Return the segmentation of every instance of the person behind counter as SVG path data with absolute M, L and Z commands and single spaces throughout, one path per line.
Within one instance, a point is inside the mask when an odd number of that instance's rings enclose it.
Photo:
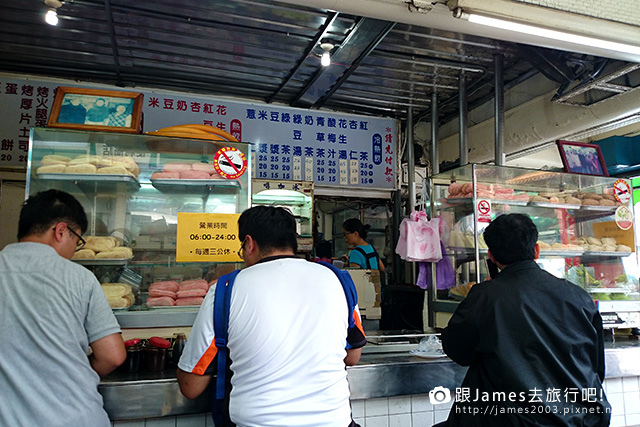
M 349 246 L 356 246 L 349 254 L 349 267 L 368 269 L 377 269 L 384 273 L 385 267 L 374 247 L 366 241 L 367 234 L 370 227 L 369 225 L 364 226 L 358 218 L 350 218 L 343 222 L 343 234 L 346 241 Z
M 609 426 L 611 408 L 601 387 L 605 376 L 603 327 L 601 317 L 589 294 L 576 285 L 542 270 L 535 261 L 539 254 L 538 232 L 530 217 L 519 213 L 498 216 L 484 231 L 484 239 L 488 246 L 488 255 L 501 271 L 493 279 L 473 286 L 468 295 L 460 304 L 442 333 L 443 350 L 453 361 L 469 367 L 460 390 L 468 390 L 467 398 L 456 401 L 451 409 L 448 420 L 440 426 Z
M 238 425 L 267 426 L 356 426 L 351 417 L 350 395 L 345 366 L 357 363 L 366 341 L 357 308 L 353 311 L 356 326 L 349 329 L 346 298 L 341 284 L 336 275 L 326 266 L 295 257 L 297 246 L 295 217 L 283 207 L 257 206 L 243 212 L 238 221 L 241 244 L 239 252 L 247 267 L 237 274 L 231 297 L 228 333 L 228 347 L 233 375 L 229 403 L 229 420 Z M 178 365 L 177 376 L 181 391 L 188 399 L 198 397 L 209 384 L 216 366 L 214 361 L 217 351 L 214 341 L 213 310 L 215 289 L 213 284 L 201 307 Z
M 125 361 L 126 353 L 118 324 L 96 277 L 87 269 L 68 260 L 85 244 L 80 235 L 87 230 L 87 217 L 81 205 L 73 196 L 58 190 L 48 190 L 31 197 L 25 202 L 20 213 L 18 231 L 18 243 L 8 245 L 0 253 L 0 310 L 2 321 L 0 329 L 0 382 L 2 389 L 0 404 L 0 426 L 111 426 L 98 389 L 99 377 L 109 373 Z M 93 351 L 88 358 L 89 348 Z

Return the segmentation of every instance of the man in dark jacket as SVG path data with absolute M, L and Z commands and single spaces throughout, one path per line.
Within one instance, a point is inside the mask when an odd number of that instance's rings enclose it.
M 456 401 L 444 426 L 609 426 L 611 408 L 602 389 L 605 372 L 602 319 L 593 301 L 583 289 L 563 279 L 559 279 L 540 268 L 534 260 L 539 256 L 538 232 L 530 217 L 520 214 L 509 214 L 497 217 L 484 231 L 489 257 L 501 270 L 493 280 L 483 282 L 473 287 L 465 300 L 461 302 L 442 335 L 444 352 L 454 361 L 469 368 L 461 388 L 456 391 Z

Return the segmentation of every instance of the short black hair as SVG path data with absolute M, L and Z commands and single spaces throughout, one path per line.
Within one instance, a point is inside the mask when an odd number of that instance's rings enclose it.
M 484 239 L 494 258 L 501 264 L 508 265 L 518 261 L 535 259 L 535 247 L 538 237 L 538 231 L 535 225 L 529 216 L 517 213 L 501 215 L 494 219 L 484 231 Z
M 266 206 L 255 206 L 244 211 L 241 215 L 238 221 L 239 229 L 239 237 L 242 242 L 248 234 L 254 239 L 259 246 L 260 250 L 266 253 L 272 250 L 279 249 L 290 249 L 297 253 L 297 244 L 296 221 L 290 211 L 282 207 Z
M 362 239 L 366 239 L 370 225 L 364 225 L 359 219 L 355 218 L 351 218 L 344 221 L 343 225 L 343 229 L 348 232 L 352 233 L 357 231 L 359 235 Z
M 70 227 L 74 228 L 79 227 L 84 234 L 88 227 L 88 223 L 86 214 L 82 206 L 75 197 L 65 192 L 54 189 L 45 191 L 40 192 L 26 200 L 23 205 L 20 214 L 18 228 L 18 240 L 31 235 L 39 235 L 44 233 L 51 227 L 60 222 L 65 222 Z

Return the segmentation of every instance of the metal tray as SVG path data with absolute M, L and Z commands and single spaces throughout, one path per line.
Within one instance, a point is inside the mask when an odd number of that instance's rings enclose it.
M 168 192 L 173 192 L 192 191 L 201 189 L 202 190 L 207 190 L 218 187 L 235 188 L 241 188 L 241 184 L 239 180 L 215 179 L 195 179 L 191 180 L 185 179 L 151 179 L 152 184 L 157 190 Z
M 81 265 L 95 265 L 99 266 L 106 265 L 125 265 L 134 258 L 132 257 L 130 258 L 106 259 L 107 258 L 95 259 L 72 259 L 72 261 Z
M 583 206 L 581 205 L 570 204 L 562 203 L 542 202 L 534 201 L 533 201 L 528 203 L 529 206 L 536 207 L 548 208 L 565 209 L 579 209 Z
M 94 185 L 100 190 L 105 190 L 114 187 L 114 186 L 125 185 L 128 190 L 136 190 L 140 188 L 140 184 L 138 180 L 132 176 L 128 175 L 97 174 L 77 174 L 55 173 L 44 173 L 36 175 L 38 179 L 61 181 L 69 181 L 80 186 Z
M 609 212 L 613 212 L 621 205 L 611 206 L 607 206 L 587 205 L 581 205 L 581 210 L 588 211 L 596 211 Z
M 625 257 L 629 256 L 633 252 L 628 252 L 606 251 L 585 251 L 583 255 L 586 256 L 598 256 L 619 257 Z
M 540 252 L 540 256 L 552 256 L 573 257 L 581 256 L 585 253 L 582 251 L 571 251 L 555 250 L 551 249 L 553 250 L 541 250 Z

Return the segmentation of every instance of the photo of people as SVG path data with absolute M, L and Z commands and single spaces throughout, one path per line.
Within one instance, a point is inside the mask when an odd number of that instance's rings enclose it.
M 563 158 L 565 162 L 565 167 L 567 172 L 583 174 L 606 176 L 608 175 L 603 166 L 601 160 L 602 156 L 598 147 L 590 144 L 571 144 L 559 141 L 559 147 Z
M 114 98 L 101 96 L 74 94 L 66 94 L 63 100 L 58 118 L 58 123 L 67 123 L 91 125 L 121 127 L 130 127 L 132 120 L 132 112 L 134 100 L 129 98 Z

